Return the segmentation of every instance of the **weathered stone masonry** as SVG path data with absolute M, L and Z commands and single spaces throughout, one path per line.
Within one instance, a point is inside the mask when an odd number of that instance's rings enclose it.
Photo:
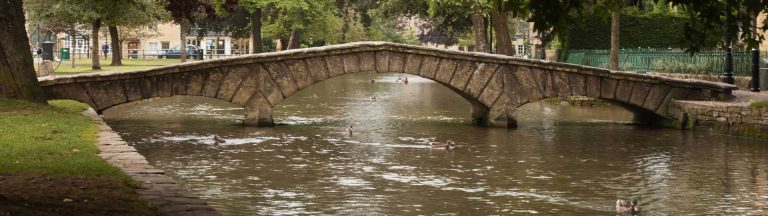
M 356 43 L 194 62 L 140 71 L 85 74 L 42 79 L 41 83 L 51 98 L 70 99 L 87 103 L 99 112 L 116 105 L 144 99 L 177 95 L 191 95 L 221 99 L 245 107 L 247 112 L 245 124 L 268 127 L 273 124 L 272 108 L 298 91 L 320 81 L 345 74 L 360 72 L 405 73 L 428 78 L 444 85 L 465 98 L 473 105 L 472 116 L 477 124 L 490 126 L 515 127 L 516 123 L 513 117 L 517 108 L 525 104 L 553 97 L 584 96 L 607 100 L 624 106 L 647 119 L 674 119 L 674 115 L 669 114 L 668 109 L 671 102 L 678 99 L 693 100 L 706 100 L 728 98 L 735 86 L 712 82 L 667 78 L 633 73 L 615 72 L 598 68 L 536 60 L 521 59 L 500 55 L 454 51 L 382 42 L 362 42 Z
M 723 103 L 692 101 L 675 101 L 671 107 L 671 113 L 676 116 L 678 127 L 685 129 L 712 129 L 723 133 L 741 136 L 764 138 L 768 139 L 768 108 L 752 108 L 745 104 L 733 103 Z

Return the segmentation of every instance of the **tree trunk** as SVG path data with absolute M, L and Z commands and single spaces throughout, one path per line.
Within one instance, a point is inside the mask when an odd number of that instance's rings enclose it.
M 295 29 L 291 31 L 290 39 L 289 40 L 287 50 L 294 49 L 300 48 L 301 41 L 302 39 L 302 35 L 301 30 L 297 30 Z
M 112 61 L 110 65 L 113 66 L 122 66 L 122 49 L 121 44 L 119 38 L 117 26 L 113 25 L 109 25 L 108 27 L 111 39 L 112 51 Z
M 508 12 L 502 11 L 493 10 L 491 11 L 493 22 L 493 28 L 495 33 L 496 41 L 497 53 L 510 56 L 513 56 L 515 53 L 511 43 L 511 37 L 507 20 L 508 16 Z
M 610 70 L 619 70 L 619 61 L 620 39 L 619 41 L 620 33 L 620 28 L 621 8 L 621 4 L 616 3 L 612 11 L 611 35 L 611 43 L 610 58 L 609 63 L 610 61 Z
M 72 62 L 72 68 L 74 68 L 76 67 L 75 60 L 76 59 L 74 53 L 75 55 L 75 46 L 76 48 L 78 44 L 76 38 L 76 34 L 71 34 L 70 37 L 71 37 L 72 45 L 69 50 L 70 52 L 70 58 Z M 73 30 L 73 32 L 77 32 L 75 31 Z
M 186 62 L 187 57 L 186 48 L 186 32 L 188 27 L 187 26 L 187 22 L 186 20 L 182 20 L 179 24 L 180 28 L 180 61 L 182 62 Z
M 92 59 L 92 69 L 95 70 L 101 70 L 99 55 L 100 51 L 99 38 L 99 30 L 101 26 L 101 19 L 96 19 L 92 24 L 92 31 L 91 35 L 92 39 L 92 45 L 91 49 Z
M 487 39 L 486 32 L 483 15 L 479 12 L 474 12 L 471 17 L 472 23 L 472 29 L 474 34 L 475 40 L 475 52 L 487 52 Z
M 6 12 L 0 13 L 0 29 L 0 58 L 0 98 L 6 98 L 31 101 L 38 103 L 46 103 L 46 97 L 42 89 L 37 80 L 28 37 L 26 33 L 25 24 L 25 18 L 22 6 L 22 0 L 1 0 L 0 7 Z
M 262 33 L 261 10 L 262 9 L 258 8 L 253 12 L 252 11 L 250 19 L 251 23 L 251 38 L 253 45 L 252 50 L 254 51 L 250 54 L 260 53 L 263 52 L 262 37 L 261 39 Z

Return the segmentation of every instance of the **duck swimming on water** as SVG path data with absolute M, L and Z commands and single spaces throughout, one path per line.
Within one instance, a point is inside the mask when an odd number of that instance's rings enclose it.
M 617 213 L 627 214 L 632 215 L 639 212 L 638 202 L 637 199 L 623 199 L 621 198 L 616 201 L 616 209 Z
M 346 129 L 348 133 L 349 136 L 352 136 L 353 134 L 352 126 L 350 124 L 347 129 Z
M 226 143 L 226 140 L 225 140 L 220 137 L 216 135 L 214 135 L 213 139 L 215 147 L 216 146 L 218 146 L 220 144 Z
M 452 141 L 449 140 L 444 143 L 440 142 L 431 142 L 429 143 L 431 148 L 437 150 L 452 150 L 456 148 L 453 141 Z

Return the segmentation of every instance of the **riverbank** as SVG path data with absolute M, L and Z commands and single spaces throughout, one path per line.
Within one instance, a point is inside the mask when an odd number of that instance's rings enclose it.
M 764 104 L 768 103 L 768 92 L 763 92 L 757 93 L 745 91 L 734 91 L 735 99 L 724 101 L 675 101 L 670 108 L 678 120 L 674 125 L 683 129 L 703 130 L 712 130 L 716 132 L 732 135 L 768 139 L 768 108 Z
M 215 216 L 220 214 L 205 202 L 183 188 L 174 180 L 165 175 L 164 171 L 149 164 L 145 157 L 138 153 L 134 147 L 130 146 L 115 132 L 103 120 L 94 110 L 89 108 L 81 113 L 88 117 L 98 127 L 98 132 L 96 144 L 100 150 L 99 156 L 111 164 L 116 166 L 126 173 L 134 180 L 138 182 L 137 193 L 152 206 L 156 207 L 159 215 L 164 216 Z
M 50 106 L 10 100 L 0 100 L 0 162 L 0 215 L 156 215 L 154 208 L 141 199 L 137 191 L 138 184 L 127 175 L 98 156 L 99 149 L 94 145 L 98 128 L 86 117 L 79 113 L 88 106 L 70 101 L 51 101 Z

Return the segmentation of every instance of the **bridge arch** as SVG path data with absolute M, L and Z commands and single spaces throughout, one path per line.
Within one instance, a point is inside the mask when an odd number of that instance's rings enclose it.
M 86 74 L 42 79 L 41 84 L 51 98 L 72 99 L 90 104 L 97 111 L 128 102 L 156 97 L 179 95 L 203 96 L 228 101 L 246 108 L 246 125 L 273 126 L 272 108 L 286 98 L 311 85 L 340 75 L 363 72 L 402 73 L 419 76 L 438 82 L 464 97 L 473 105 L 472 116 L 476 124 L 491 126 L 508 127 L 518 126 L 514 118 L 516 107 L 550 97 L 564 97 L 578 95 L 602 99 L 630 106 L 633 111 L 664 119 L 676 118 L 668 109 L 669 102 L 676 99 L 704 100 L 729 96 L 734 86 L 709 82 L 672 79 L 633 73 L 613 72 L 604 69 L 535 60 L 520 59 L 498 55 L 444 50 L 381 42 L 362 42 L 356 43 L 194 62 L 139 71 Z

